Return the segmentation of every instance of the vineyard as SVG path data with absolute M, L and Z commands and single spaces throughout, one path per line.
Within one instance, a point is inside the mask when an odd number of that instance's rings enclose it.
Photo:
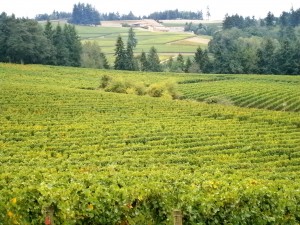
M 299 89 L 300 77 L 284 76 L 226 75 L 185 75 L 112 71 L 44 66 L 0 64 L 0 224 L 102 224 L 125 225 L 131 224 L 144 225 L 173 224 L 172 210 L 177 209 L 183 213 L 183 225 L 202 224 L 300 224 L 300 138 Z M 114 76 L 120 79 L 139 81 L 148 85 L 157 82 L 176 81 L 182 96 L 182 100 L 106 92 L 97 89 L 102 75 Z M 230 104 L 208 104 L 212 97 L 227 99 Z
M 265 75 L 261 76 L 255 75 L 226 75 L 228 76 L 219 75 L 215 76 L 204 76 L 200 78 L 181 81 L 180 89 L 186 98 L 201 101 L 206 101 L 214 97 L 217 101 L 219 97 L 220 100 L 225 99 L 229 100 L 229 103 L 232 104 L 243 107 L 258 108 L 274 110 L 289 111 L 300 112 L 300 79 L 296 76 L 279 76 Z

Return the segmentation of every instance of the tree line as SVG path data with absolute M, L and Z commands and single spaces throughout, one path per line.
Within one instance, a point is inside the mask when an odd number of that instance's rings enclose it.
M 13 15 L 9 16 L 5 13 L 0 14 L 0 61 L 3 62 L 37 64 L 63 65 L 68 66 L 80 66 L 81 43 L 77 34 L 74 26 L 66 24 L 63 27 L 59 25 L 54 29 L 49 21 L 44 28 L 41 26 L 34 20 L 22 18 L 17 18 Z
M 166 10 L 162 12 L 155 12 L 144 18 L 158 20 L 168 20 L 181 19 L 198 20 L 202 20 L 203 18 L 203 12 L 201 11 L 194 12 L 190 11 L 180 11 L 177 9 L 173 10 Z
M 72 15 L 72 13 L 68 12 L 59 12 L 54 10 L 51 14 L 43 13 L 45 14 L 39 14 L 35 16 L 35 20 L 40 21 L 55 20 L 70 19 Z
M 249 18 L 251 17 L 244 17 L 237 14 L 230 16 L 227 14 L 223 22 L 223 29 L 230 29 L 235 27 L 239 29 L 245 29 L 251 27 L 257 26 L 264 27 L 272 27 L 277 26 L 286 27 L 290 26 L 291 27 L 295 27 L 300 25 L 300 9 L 295 10 L 292 8 L 289 13 L 284 11 L 279 17 L 275 17 L 273 13 L 272 12 L 268 12 L 267 16 L 265 18 L 258 20 L 254 18 L 256 17 Z
M 52 11 L 54 12 L 51 14 L 42 14 L 36 15 L 35 20 L 39 21 L 48 20 L 53 20 L 66 19 L 70 23 L 74 24 L 87 25 L 100 25 L 101 21 L 122 20 L 135 20 L 146 19 L 163 20 L 184 19 L 188 19 L 192 20 L 194 19 L 199 20 L 203 20 L 203 15 L 202 11 L 193 12 L 191 11 L 179 11 L 178 9 L 172 10 L 166 10 L 162 12 L 154 12 L 147 16 L 135 16 L 131 11 L 127 14 L 120 15 L 119 12 L 101 13 L 97 10 L 90 4 L 79 3 L 73 5 L 72 13 Z
M 198 49 L 196 54 L 202 55 L 202 62 L 198 68 L 200 72 L 211 73 L 234 74 L 281 74 L 300 75 L 300 37 L 299 33 L 300 17 L 300 9 L 294 10 L 293 8 L 290 12 L 283 12 L 279 17 L 275 17 L 270 11 L 264 19 L 257 20 L 253 17 L 244 17 L 237 14 L 230 16 L 226 15 L 223 24 L 222 30 L 214 32 L 213 37 L 208 46 L 208 49 L 204 51 Z M 192 24 L 186 24 L 187 30 L 195 27 L 196 30 L 201 30 L 203 26 L 200 24 L 196 26 Z M 195 67 L 192 67 L 192 71 L 195 72 Z M 196 63 L 196 56 L 194 60 Z
M 45 26 L 41 26 L 37 21 L 23 18 L 17 18 L 13 15 L 9 16 L 5 13 L 0 14 L 0 62 L 32 64 L 44 64 L 49 65 L 82 67 L 97 68 L 102 68 L 109 69 L 110 67 L 106 57 L 97 43 L 91 42 L 86 42 L 82 44 L 80 39 L 73 25 L 65 24 L 63 26 L 59 24 L 54 27 L 50 21 L 46 22 Z
M 100 19 L 100 14 L 91 4 L 77 3 L 79 4 L 74 4 L 72 13 L 71 18 L 67 21 L 70 23 L 80 25 L 99 25 L 101 24 Z

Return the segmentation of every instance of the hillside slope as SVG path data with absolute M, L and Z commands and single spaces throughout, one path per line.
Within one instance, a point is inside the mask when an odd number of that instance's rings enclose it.
M 160 98 L 112 93 L 90 89 L 97 87 L 100 78 L 103 74 L 152 83 L 171 79 L 183 82 L 189 80 L 194 76 L 147 73 L 138 73 L 43 66 L 0 64 L 0 161 L 1 165 L 0 178 L 0 224 L 43 224 L 48 218 L 56 224 L 172 224 L 172 209 L 180 209 L 183 213 L 184 224 L 296 224 L 300 222 L 300 194 L 299 189 L 300 179 L 300 114 L 296 112 L 285 112 L 244 108 L 227 105 L 209 104 L 193 101 L 172 100 Z

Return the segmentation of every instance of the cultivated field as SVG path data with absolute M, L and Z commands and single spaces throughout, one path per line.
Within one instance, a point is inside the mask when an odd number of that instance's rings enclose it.
M 177 209 L 182 211 L 185 224 L 300 224 L 300 113 L 288 103 L 297 100 L 300 77 L 282 76 L 253 76 L 197 75 L 127 72 L 43 66 L 0 64 L 0 224 L 112 224 L 116 225 L 135 224 L 173 224 L 172 210 Z M 103 74 L 148 84 L 172 80 L 179 83 L 178 87 L 184 97 L 192 100 L 174 100 L 126 94 L 111 93 L 96 89 Z M 250 96 L 247 101 L 265 98 L 266 106 L 271 104 L 270 97 L 265 96 L 260 88 L 283 97 L 288 107 L 281 110 L 273 104 L 274 109 L 279 111 L 239 107 L 228 104 L 209 104 L 193 100 L 224 94 L 225 98 L 238 105 L 236 96 Z M 296 95 L 289 95 L 289 91 Z
M 248 107 L 268 109 L 273 110 L 289 111 L 300 112 L 300 80 L 298 76 L 284 76 L 262 75 L 243 75 L 211 76 L 207 75 L 202 77 L 183 81 L 179 87 L 185 98 L 201 101 L 210 101 L 214 100 L 220 103 L 235 105 L 243 107 Z
M 202 46 L 201 47 L 206 49 L 209 38 L 205 37 L 194 38 L 197 36 L 189 33 L 159 32 L 154 32 L 137 29 L 134 29 L 138 43 L 134 52 L 135 54 L 139 54 L 143 51 L 147 53 L 153 45 L 157 49 L 159 56 L 163 58 L 165 56 L 175 56 L 180 53 L 193 56 L 198 46 Z M 120 34 L 122 37 L 124 42 L 126 43 L 128 34 L 128 28 L 102 27 L 83 27 L 77 26 L 78 33 L 83 39 L 83 41 L 96 41 L 99 45 L 108 58 L 111 63 L 114 61 L 113 55 L 115 51 L 115 46 L 117 38 Z

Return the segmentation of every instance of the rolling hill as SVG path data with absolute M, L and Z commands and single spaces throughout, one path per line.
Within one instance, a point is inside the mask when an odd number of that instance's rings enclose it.
M 145 73 L 31 65 L 0 64 L 0 164 L 0 224 L 137 224 L 173 224 L 172 210 L 182 210 L 184 224 L 298 224 L 300 212 L 299 172 L 300 166 L 300 119 L 299 108 L 293 102 L 299 102 L 299 77 L 286 76 L 194 75 L 159 73 Z M 183 100 L 176 100 L 107 92 L 98 89 L 100 78 L 103 74 L 123 80 L 149 84 L 172 81 L 178 83 L 177 89 L 181 91 Z M 214 96 L 230 99 L 230 104 L 210 100 Z M 281 96 L 287 104 L 283 109 L 281 99 L 271 101 L 275 96 Z

